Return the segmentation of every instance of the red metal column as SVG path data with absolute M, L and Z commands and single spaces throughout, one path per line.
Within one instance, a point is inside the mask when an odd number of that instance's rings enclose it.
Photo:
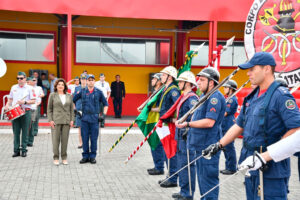
M 61 36 L 61 58 L 62 62 L 61 69 L 61 77 L 68 81 L 69 80 L 71 80 L 71 75 L 72 57 L 72 17 L 69 13 L 67 16 L 67 25 L 66 27 L 62 27 Z
M 67 23 L 68 21 L 67 25 L 68 29 L 67 30 L 67 66 L 65 78 L 67 80 L 71 80 L 71 76 L 72 60 L 72 15 L 70 14 L 68 14 L 67 19 Z
M 213 57 L 213 53 L 216 49 L 217 43 L 217 21 L 210 21 L 209 24 L 209 64 L 212 61 Z
M 177 50 L 176 48 L 177 56 L 176 54 L 177 62 L 177 66 L 174 66 L 178 68 L 183 65 L 183 64 L 185 60 L 185 55 L 187 51 L 186 42 L 186 33 L 180 32 L 178 32 L 174 34 L 177 34 Z M 182 21 L 179 21 L 179 29 L 182 29 Z

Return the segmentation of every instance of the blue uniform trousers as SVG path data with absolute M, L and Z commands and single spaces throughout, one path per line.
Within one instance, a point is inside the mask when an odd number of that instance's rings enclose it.
M 286 200 L 287 198 L 288 178 L 271 178 L 273 179 L 263 177 L 264 185 L 264 199 L 267 200 Z M 259 183 L 259 176 L 252 175 L 252 176 L 245 178 L 245 183 L 247 200 L 260 200 L 260 198 L 257 194 Z
M 166 159 L 166 158 L 163 147 L 161 141 L 157 146 L 155 150 L 151 150 L 151 153 L 153 158 L 154 164 L 154 168 L 160 171 L 164 171 L 164 162 Z
M 219 164 L 220 152 L 219 152 L 209 160 L 202 158 L 197 160 L 196 163 L 198 183 L 201 196 L 202 195 L 206 193 L 206 192 L 218 184 L 219 184 Z M 218 187 L 206 195 L 202 200 L 218 200 L 219 191 L 219 187 Z M 202 155 L 202 150 L 200 151 L 196 151 L 196 158 Z
M 188 171 L 188 167 L 187 167 L 179 173 L 179 185 L 181 189 L 180 191 L 180 195 L 184 197 L 193 198 L 193 197 L 195 190 L 195 171 L 196 169 L 195 164 L 196 166 L 195 161 L 194 163 L 190 165 L 191 177 L 191 182 L 192 196 L 190 195 L 189 186 Z M 187 165 L 188 164 L 187 155 L 187 150 L 185 149 L 179 149 L 177 153 L 178 165 L 178 170 Z M 191 149 L 189 152 L 190 162 L 195 158 L 195 151 L 191 151 Z M 193 173 L 193 177 L 192 175 Z
M 97 145 L 99 130 L 99 123 L 92 123 L 85 121 L 81 121 L 81 133 L 83 145 L 83 152 L 82 154 L 83 158 L 87 158 L 87 159 L 96 157 Z M 90 140 L 90 145 L 89 143 Z
M 225 169 L 231 171 L 236 171 L 237 169 L 237 162 L 236 153 L 234 145 L 234 142 L 233 142 L 229 144 L 224 147 L 225 149 L 225 151 L 223 151 L 225 158 Z M 226 134 L 227 130 L 226 131 L 222 133 L 221 138 Z
M 167 166 L 170 167 L 169 172 L 170 172 L 169 176 L 171 176 L 176 172 L 177 172 L 178 167 L 177 166 L 177 152 L 176 155 L 171 158 L 170 161 L 170 166 L 168 166 L 168 160 L 166 156 L 164 155 L 166 159 Z M 169 182 L 173 183 L 177 183 L 178 175 L 177 173 L 176 175 L 169 179 Z
M 235 165 L 237 165 L 236 150 L 235 152 L 234 142 L 231 143 L 225 146 L 225 151 L 222 152 L 224 152 L 225 160 L 226 158 L 225 165 L 225 169 L 232 171 L 236 171 L 237 170 L 237 166 Z

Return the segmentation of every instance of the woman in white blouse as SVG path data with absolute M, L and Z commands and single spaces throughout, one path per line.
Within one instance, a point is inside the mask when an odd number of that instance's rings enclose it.
M 56 165 L 59 165 L 59 156 L 61 156 L 62 162 L 64 165 L 68 165 L 67 156 L 67 150 L 69 134 L 70 129 L 73 125 L 74 119 L 74 111 L 72 97 L 71 95 L 67 93 L 68 89 L 67 85 L 64 79 L 59 78 L 61 79 L 57 79 L 54 85 L 54 92 L 50 94 L 48 102 L 47 115 L 50 123 L 52 135 L 53 151 L 54 156 L 53 157 L 54 161 L 52 162 Z M 59 147 L 61 144 L 61 153 L 59 153 Z

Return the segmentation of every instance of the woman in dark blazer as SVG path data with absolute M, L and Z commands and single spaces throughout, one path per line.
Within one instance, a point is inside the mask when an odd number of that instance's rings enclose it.
M 64 165 L 68 165 L 67 156 L 67 150 L 69 134 L 70 129 L 73 125 L 74 119 L 74 109 L 73 105 L 72 96 L 67 93 L 68 88 L 65 80 L 60 78 L 61 79 L 57 79 L 54 85 L 54 92 L 50 94 L 48 102 L 47 115 L 50 123 L 52 135 L 53 151 L 54 157 L 53 155 L 54 162 L 53 160 L 54 165 L 59 165 L 59 147 L 61 143 L 61 158 Z

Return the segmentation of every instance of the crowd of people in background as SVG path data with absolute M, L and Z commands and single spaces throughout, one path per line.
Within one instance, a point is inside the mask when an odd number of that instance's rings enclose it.
M 15 106 L 19 106 L 24 111 L 24 115 L 21 115 L 12 120 L 12 124 L 14 135 L 14 152 L 12 157 L 27 157 L 27 147 L 32 147 L 34 142 L 34 137 L 38 135 L 38 126 L 40 117 L 47 117 L 51 127 L 53 150 L 53 161 L 54 165 L 59 165 L 59 159 L 61 158 L 62 164 L 67 165 L 67 150 L 70 127 L 76 127 L 79 131 L 79 143 L 78 147 L 83 149 L 81 164 L 89 162 L 95 165 L 96 161 L 96 156 L 99 125 L 104 128 L 105 124 L 105 119 L 108 108 L 108 102 L 110 97 L 112 98 L 115 110 L 115 118 L 121 118 L 122 112 L 122 101 L 125 97 L 125 86 L 124 82 L 120 81 L 120 75 L 115 75 L 116 81 L 112 82 L 110 87 L 109 83 L 105 80 L 105 75 L 100 73 L 98 82 L 93 74 L 88 74 L 85 69 L 82 74 L 67 82 L 63 79 L 57 77 L 53 74 L 49 74 L 49 82 L 47 74 L 34 71 L 31 76 L 27 76 L 25 72 L 18 72 L 17 77 L 18 84 L 12 86 L 9 96 L 8 101 L 5 106 L 5 111 L 9 110 Z

